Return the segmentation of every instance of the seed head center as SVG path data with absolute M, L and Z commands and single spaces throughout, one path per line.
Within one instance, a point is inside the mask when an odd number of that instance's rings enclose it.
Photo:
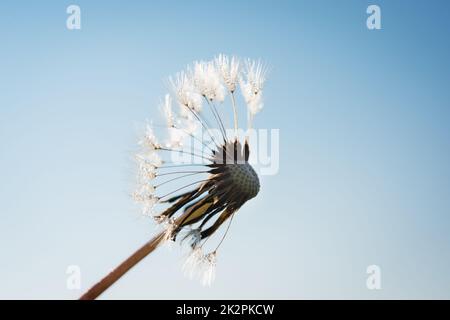
M 245 195 L 249 199 L 253 198 L 258 194 L 260 187 L 260 183 L 257 174 L 250 164 L 246 163 L 242 164 L 231 164 L 226 166 L 229 172 L 232 185 L 236 190 Z

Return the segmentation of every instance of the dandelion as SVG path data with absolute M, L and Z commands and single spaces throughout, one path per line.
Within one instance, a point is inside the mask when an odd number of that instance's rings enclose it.
M 263 108 L 262 92 L 266 77 L 266 69 L 261 62 L 247 60 L 241 69 L 241 63 L 237 58 L 220 55 L 211 61 L 194 62 L 194 64 L 170 79 L 173 95 L 165 95 L 162 106 L 168 137 L 167 143 L 160 144 L 151 125 L 147 125 L 143 138 L 139 142 L 140 149 L 136 155 L 138 173 L 137 186 L 133 196 L 134 200 L 141 204 L 145 215 L 151 215 L 156 223 L 164 229 L 133 254 L 107 276 L 89 290 L 81 299 L 92 299 L 98 296 L 141 260 L 165 242 L 178 241 L 182 244 L 188 243 L 189 254 L 182 268 L 184 273 L 191 277 L 197 277 L 203 285 L 211 285 L 215 278 L 218 251 L 228 233 L 235 214 L 247 201 L 257 196 L 260 186 L 258 175 L 249 163 L 250 147 L 248 139 L 240 141 L 237 135 L 238 117 L 235 94 L 240 90 L 246 104 L 249 116 L 249 128 L 253 117 Z M 236 134 L 230 138 L 216 104 L 225 102 L 225 91 L 228 91 L 233 112 L 234 127 Z M 174 161 L 172 156 L 181 154 L 191 157 L 193 161 L 188 163 Z M 171 107 L 174 100 L 181 106 L 178 112 Z M 220 238 L 219 243 L 214 243 L 213 236 L 219 234 Z M 202 109 L 202 98 L 208 107 Z M 226 227 L 223 232 L 218 232 L 225 223 Z

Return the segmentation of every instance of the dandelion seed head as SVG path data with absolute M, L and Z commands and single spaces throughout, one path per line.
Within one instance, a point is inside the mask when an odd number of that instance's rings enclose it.
M 250 199 L 254 197 L 258 194 L 260 187 L 260 183 L 257 174 L 253 168 L 247 163 L 243 164 L 232 164 L 227 166 L 227 171 L 229 174 L 231 183 L 236 188 L 238 192 L 245 196 L 246 198 Z
M 141 147 L 136 159 L 138 166 L 138 184 L 133 195 L 134 200 L 141 203 L 144 214 L 151 215 L 163 230 L 161 232 L 162 241 L 187 241 L 191 252 L 183 265 L 183 272 L 191 277 L 196 276 L 204 285 L 209 286 L 214 281 L 217 250 L 228 232 L 233 216 L 247 201 L 259 194 L 260 186 L 258 175 L 249 163 L 250 148 L 247 138 L 242 145 L 237 134 L 239 99 L 235 99 L 235 93 L 241 91 L 249 116 L 249 129 L 254 115 L 263 108 L 263 89 L 266 79 L 266 67 L 259 61 L 248 61 L 241 63 L 239 59 L 221 54 L 210 61 L 196 61 L 192 66 L 170 78 L 170 82 L 173 93 L 165 95 L 161 108 L 165 116 L 167 137 L 161 146 L 151 126 L 147 125 L 145 134 L 139 143 Z M 218 112 L 215 102 L 224 103 L 227 91 L 231 108 L 222 107 L 233 115 L 235 136 L 229 140 L 222 116 L 224 111 Z M 212 252 L 204 254 L 202 248 L 210 237 L 217 232 L 226 221 L 228 225 L 223 237 Z M 193 163 L 185 163 L 180 156 L 193 156 Z M 175 100 L 181 109 L 175 112 L 172 105 Z M 154 209 L 157 204 L 163 210 L 156 214 Z M 177 160 L 166 158 L 165 154 L 177 156 Z M 180 181 L 188 181 L 180 187 Z
M 163 160 L 161 158 L 154 150 L 152 150 L 142 153 L 136 154 L 136 160 L 138 164 L 139 169 L 141 170 L 145 169 L 146 170 L 154 171 L 163 164 Z

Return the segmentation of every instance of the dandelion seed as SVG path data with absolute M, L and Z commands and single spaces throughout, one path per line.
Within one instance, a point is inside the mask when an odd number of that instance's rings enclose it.
M 193 74 L 194 83 L 199 93 L 206 98 L 211 101 L 223 102 L 224 98 L 224 87 L 221 82 L 217 70 L 213 61 L 209 62 L 195 62 L 194 67 L 194 76 Z
M 139 143 L 140 144 L 142 148 L 149 150 L 147 151 L 152 151 L 159 148 L 160 146 L 158 142 L 157 143 L 157 139 L 151 126 L 147 124 L 146 128 L 146 132 L 143 138 Z
M 173 239 L 173 234 L 176 229 L 176 223 L 174 219 L 167 219 L 163 221 L 165 221 L 165 225 L 164 238 L 163 236 L 164 241 L 174 240 Z
M 211 286 L 215 279 L 216 273 L 216 252 L 212 252 L 207 255 L 203 258 L 204 264 L 205 264 L 203 268 L 204 268 L 201 281 L 204 286 Z
M 262 92 L 264 84 L 266 80 L 266 75 L 267 71 L 265 66 L 261 62 L 251 61 L 247 61 L 245 66 L 246 66 L 244 74 L 240 80 L 241 91 L 249 109 L 250 114 L 253 116 L 261 110 L 263 106 L 262 97 Z
M 173 127 L 175 123 L 175 118 L 172 109 L 172 99 L 170 95 L 166 93 L 163 106 L 163 111 L 166 118 L 167 126 L 169 127 Z
M 200 112 L 202 108 L 202 102 L 201 95 L 195 90 L 193 80 L 184 72 L 179 72 L 175 78 L 170 78 L 169 80 L 178 102 L 180 106 L 180 115 L 186 117 L 189 113 L 189 109 L 193 110 L 196 112 Z
M 183 265 L 182 268 L 184 275 L 192 279 L 199 272 L 199 268 L 201 265 L 203 261 L 204 257 L 201 247 L 197 247 L 190 252 Z
M 184 129 L 187 134 L 192 135 L 195 133 L 198 128 L 197 122 L 193 119 L 192 115 L 191 115 L 187 117 L 185 123 L 185 129 Z
M 218 69 L 223 81 L 227 88 L 229 92 L 233 93 L 236 89 L 237 84 L 239 80 L 240 63 L 238 59 L 233 56 L 230 60 L 226 55 L 220 54 L 215 60 L 216 65 Z
M 153 216 L 154 214 L 154 206 L 159 202 L 159 198 L 153 195 L 145 194 L 140 194 L 137 190 L 133 195 L 134 201 L 142 203 L 142 214 L 145 216 Z
M 259 95 L 255 95 L 250 99 L 249 99 L 247 103 L 249 112 L 252 117 L 261 111 L 263 107 L 262 98 L 262 93 L 257 94 Z
M 147 183 L 148 183 L 152 182 L 150 181 L 156 178 L 156 171 L 155 167 L 149 167 L 151 168 L 147 168 L 143 169 L 142 174 L 143 181 Z
M 173 149 L 182 148 L 183 144 L 184 135 L 182 130 L 177 128 L 176 128 L 172 127 L 174 128 L 169 128 L 169 140 L 166 144 L 167 147 Z

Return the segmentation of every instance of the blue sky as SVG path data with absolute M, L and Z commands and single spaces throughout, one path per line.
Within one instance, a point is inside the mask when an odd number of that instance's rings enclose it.
M 215 285 L 209 289 L 182 276 L 180 250 L 163 248 L 140 264 L 102 297 L 107 298 L 167 299 L 228 298 L 450 298 L 450 236 L 450 126 L 449 56 L 450 6 L 447 1 L 354 1 L 74 1 L 17 1 L 0 4 L 0 89 L 0 211 L 1 219 L 0 298 L 75 298 L 150 237 L 155 229 L 150 221 L 141 217 L 130 196 L 134 181 L 133 152 L 136 146 L 138 126 L 159 113 L 155 107 L 165 92 L 164 80 L 194 60 L 211 58 L 219 53 L 264 59 L 271 69 L 265 92 L 265 107 L 254 123 L 258 128 L 280 128 L 280 174 L 262 177 L 260 195 L 240 209 L 221 251 Z M 82 30 L 66 30 L 66 7 L 72 3 L 81 6 Z M 82 273 L 82 291 L 66 290 L 66 267 L 78 264 Z M 382 290 L 366 289 L 366 266 L 378 264 L 382 272 Z M 382 30 L 366 29 L 367 5 L 379 4 L 382 15 Z

